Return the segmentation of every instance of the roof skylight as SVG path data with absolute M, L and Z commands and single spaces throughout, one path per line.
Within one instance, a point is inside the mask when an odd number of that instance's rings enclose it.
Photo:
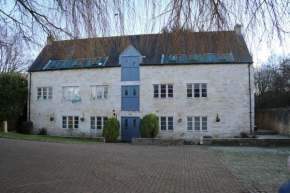
M 105 65 L 107 61 L 108 57 L 98 57 L 94 58 L 79 59 L 65 60 L 49 60 L 48 62 L 43 69 L 43 70 L 58 69 L 64 69 L 83 68 L 87 68 L 99 66 L 105 66 Z
M 234 58 L 232 54 L 233 53 L 225 53 L 221 54 L 213 53 L 206 53 L 204 54 L 176 54 L 164 55 L 163 54 L 161 63 L 219 63 L 230 62 L 234 62 Z

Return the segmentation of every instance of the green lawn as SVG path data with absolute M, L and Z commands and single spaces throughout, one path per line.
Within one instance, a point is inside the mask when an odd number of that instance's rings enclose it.
M 65 142 L 82 143 L 94 143 L 101 142 L 98 140 L 83 139 L 75 138 L 71 138 L 57 137 L 47 136 L 33 135 L 29 135 L 17 133 L 11 132 L 8 133 L 0 132 L 0 138 L 2 137 L 9 138 L 26 139 L 36 140 L 41 141 L 58 142 Z

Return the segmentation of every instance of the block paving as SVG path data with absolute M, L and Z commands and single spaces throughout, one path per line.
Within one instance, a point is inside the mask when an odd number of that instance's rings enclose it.
M 261 163 L 266 164 L 267 161 L 258 162 L 247 162 L 243 165 L 244 161 L 249 159 L 235 159 L 236 156 L 235 149 L 225 148 L 216 148 L 205 146 L 143 146 L 120 143 L 112 144 L 99 143 L 95 144 L 56 143 L 9 139 L 0 138 L 0 192 L 118 192 L 187 192 L 208 193 L 215 192 L 226 193 L 261 192 L 258 187 L 253 187 L 243 172 L 246 170 L 246 174 L 250 176 L 250 180 L 262 181 L 267 180 L 273 180 L 272 174 L 264 175 L 268 172 L 274 172 L 271 170 L 262 171 L 264 166 L 261 167 L 262 172 L 260 176 L 255 176 L 257 172 L 250 164 L 253 164 L 257 166 Z M 276 176 L 282 172 L 284 177 L 277 177 L 273 184 L 280 184 L 288 177 L 281 168 L 281 172 L 277 172 Z M 249 153 L 242 153 L 238 155 L 240 157 L 257 155 L 255 151 L 246 151 Z M 267 160 L 273 154 L 261 153 L 258 160 L 263 159 Z M 274 169 L 280 169 L 279 164 L 275 164 Z M 287 150 L 285 154 L 280 159 L 284 161 Z M 267 167 L 271 166 L 270 162 Z
M 234 176 L 240 180 L 248 189 L 251 192 L 258 192 L 271 193 L 278 192 L 280 187 L 286 180 L 290 179 L 290 172 L 288 171 L 287 164 L 288 157 L 290 156 L 290 147 L 269 148 L 247 147 L 209 147 L 210 151 L 216 155 L 216 158 L 220 160 L 224 166 L 228 168 Z

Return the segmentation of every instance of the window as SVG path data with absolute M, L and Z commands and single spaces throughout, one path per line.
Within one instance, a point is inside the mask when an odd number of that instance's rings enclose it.
M 128 96 L 128 87 L 126 87 L 125 90 L 125 96 Z
M 198 61 L 198 55 L 196 54 L 190 54 L 190 60 L 195 62 Z
M 161 98 L 166 98 L 166 85 L 160 85 L 161 87 Z
M 193 126 L 192 117 L 187 117 L 187 129 L 188 131 L 192 131 L 193 130 Z
M 99 85 L 97 86 L 92 86 L 90 87 L 91 93 L 91 94 L 90 98 L 93 99 L 104 99 L 108 98 L 108 86 L 103 85 Z
M 187 131 L 194 131 L 192 130 L 199 131 L 205 131 L 209 130 L 207 128 L 207 117 L 187 117 Z
M 102 130 L 104 126 L 108 119 L 108 117 L 104 117 L 98 116 L 96 117 L 91 117 L 90 128 L 92 130 Z
M 63 116 L 62 119 L 62 128 L 67 129 L 78 129 L 79 127 L 79 117 L 77 116 Z
M 207 84 L 203 83 L 196 83 L 194 84 L 187 84 L 187 97 L 190 98 L 195 97 L 193 98 L 207 97 Z
M 173 84 L 163 84 L 159 85 L 160 84 L 156 85 L 153 85 L 154 94 L 154 98 L 173 98 Z
M 38 87 L 37 90 L 37 99 L 39 100 L 43 100 L 52 99 L 52 87 Z
M 137 92 L 137 91 L 136 87 L 133 87 L 133 96 L 136 96 Z
M 154 85 L 154 98 L 159 98 L 159 85 Z
M 177 55 L 175 55 L 171 54 L 170 56 L 169 54 L 169 61 L 171 62 L 175 62 L 177 58 Z
M 158 117 L 159 123 L 159 127 L 161 131 L 173 131 L 173 117 Z
M 136 119 L 133 119 L 133 127 L 136 127 L 137 124 Z
M 65 100 L 71 100 L 78 99 L 80 98 L 79 93 L 79 86 L 65 86 L 63 87 L 62 88 L 62 92 L 63 96 L 62 99 Z

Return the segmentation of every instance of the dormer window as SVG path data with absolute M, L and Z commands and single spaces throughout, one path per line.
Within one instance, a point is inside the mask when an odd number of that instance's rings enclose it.
M 104 58 L 99 57 L 95 58 L 95 59 L 93 63 L 96 65 L 101 66 L 105 65 L 105 63 L 107 59 L 108 58 Z
M 224 55 L 218 55 L 218 61 L 226 61 L 226 56 Z
M 80 65 L 79 61 L 75 63 L 74 62 L 73 67 L 80 67 Z
M 224 53 L 222 54 L 218 54 L 218 61 L 221 62 L 233 62 L 234 60 L 232 53 Z
M 50 68 L 52 69 L 56 68 L 56 67 L 58 63 L 58 61 L 52 61 Z
M 198 60 L 198 55 L 196 54 L 190 54 L 190 61 L 197 62 Z
M 169 56 L 169 61 L 172 62 L 176 62 L 177 58 L 177 56 L 172 54 L 170 55 Z
M 84 67 L 82 68 L 90 67 L 101 66 L 105 66 L 106 63 L 108 59 L 108 57 L 98 57 L 94 58 L 85 58 L 81 59 L 63 60 L 51 60 L 47 63 L 43 69 L 45 70 L 54 69 L 61 69 L 65 68 L 69 69 L 70 68 L 77 68 Z

